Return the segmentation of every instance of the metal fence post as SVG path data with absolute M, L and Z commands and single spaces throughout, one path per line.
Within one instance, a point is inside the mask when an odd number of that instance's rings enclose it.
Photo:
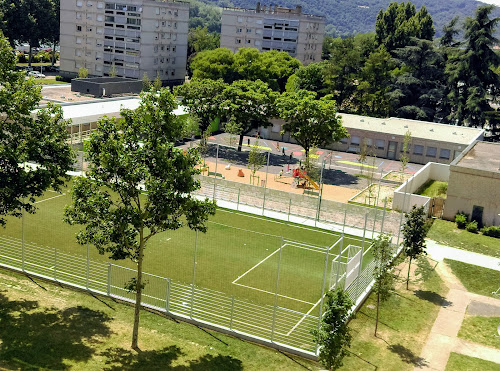
M 217 176 L 218 161 L 219 149 L 219 144 L 217 144 L 216 153 L 216 161 L 215 165 L 214 178 L 218 177 Z
M 362 243 L 360 259 L 359 263 L 359 267 L 357 280 L 356 301 L 360 294 L 359 289 L 360 289 L 360 285 L 362 270 L 363 257 L 365 244 L 365 240 L 366 226 L 368 217 L 368 213 L 366 213 L 365 216 L 365 223 L 364 227 Z
M 86 270 L 86 289 L 89 290 L 89 246 L 87 243 L 87 253 Z
M 170 310 L 170 303 L 171 285 L 171 279 L 169 278 L 167 278 L 167 286 L 166 303 L 166 312 L 168 313 Z
M 213 200 L 215 200 L 216 188 L 216 177 L 214 177 L 213 193 Z
M 382 219 L 381 226 L 381 233 L 384 233 L 383 230 L 385 218 L 386 212 L 387 201 L 387 197 L 386 196 L 384 203 L 384 207 Z
M 263 199 L 262 214 L 263 216 L 264 214 L 265 209 L 265 205 L 266 195 L 265 190 L 264 189 Z
M 22 242 L 21 247 L 22 247 L 21 251 L 22 259 L 22 270 L 24 273 L 25 269 L 25 229 L 24 224 L 25 226 L 25 220 L 24 211 L 23 209 L 22 216 Z M 24 199 L 23 200 L 24 202 Z
M 54 248 L 54 279 L 57 283 L 57 248 Z
M 111 263 L 108 263 L 108 269 L 107 286 L 107 295 L 110 296 L 111 294 Z
M 292 202 L 291 197 L 289 200 L 288 216 L 288 221 L 290 221 L 291 204 Z
M 192 320 L 193 316 L 194 299 L 195 291 L 195 282 L 196 262 L 197 255 L 198 239 L 198 231 L 196 231 L 195 246 L 194 255 L 193 270 L 192 281 L 191 300 L 190 317 Z
M 283 236 L 281 239 L 281 243 L 279 256 L 278 267 L 276 282 L 275 294 L 274 307 L 272 323 L 271 336 L 271 342 L 273 342 L 274 338 L 276 320 L 277 310 L 277 304 L 279 285 L 279 277 L 281 260 L 282 256 L 283 242 Z
M 233 294 L 231 301 L 231 308 L 230 319 L 230 323 L 229 327 L 231 331 L 232 329 L 233 323 L 234 309 L 234 305 L 235 301 L 234 296 Z
M 339 284 L 340 271 L 342 254 L 343 249 L 344 235 L 345 234 L 342 234 L 341 239 L 339 246 L 339 251 L 337 267 L 337 273 L 335 285 L 335 288 L 337 288 Z M 346 268 L 346 279 L 347 277 L 347 273 L 348 273 Z M 347 268 L 347 263 L 346 266 Z
M 237 209 L 235 210 L 239 211 L 240 196 L 241 188 L 238 188 L 238 194 L 237 205 Z
M 268 151 L 267 161 L 266 172 L 264 187 L 265 188 L 267 188 L 268 172 L 270 160 L 270 151 Z

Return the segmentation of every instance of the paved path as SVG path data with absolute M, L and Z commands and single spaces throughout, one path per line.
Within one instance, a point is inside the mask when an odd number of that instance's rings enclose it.
M 445 264 L 438 264 L 437 269 L 441 277 L 450 288 L 443 306 L 440 311 L 433 326 L 422 351 L 421 356 L 423 360 L 422 365 L 415 367 L 415 370 L 445 370 L 451 352 L 457 353 L 494 362 L 500 364 L 500 350 L 467 341 L 457 337 L 459 331 L 469 304 L 473 301 L 500 307 L 500 300 L 471 293 L 468 292 Z
M 432 240 L 428 239 L 426 240 L 427 252 L 435 260 L 441 261 L 445 258 L 462 262 L 495 270 L 500 271 L 500 259 L 460 249 L 442 245 Z

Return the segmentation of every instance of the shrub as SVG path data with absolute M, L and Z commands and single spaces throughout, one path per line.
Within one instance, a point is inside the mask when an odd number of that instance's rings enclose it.
M 27 63 L 28 61 L 28 59 L 26 55 L 22 53 L 20 54 L 18 54 L 18 63 Z
M 467 224 L 467 216 L 463 213 L 457 213 L 455 219 L 456 224 L 459 229 L 465 229 Z
M 488 227 L 484 227 L 481 229 L 481 233 L 486 236 L 497 238 L 500 238 L 500 226 L 492 226 Z
M 56 81 L 64 81 L 63 77 L 59 75 L 56 75 L 55 78 Z
M 466 230 L 472 233 L 478 233 L 478 225 L 477 221 L 472 221 L 466 225 Z

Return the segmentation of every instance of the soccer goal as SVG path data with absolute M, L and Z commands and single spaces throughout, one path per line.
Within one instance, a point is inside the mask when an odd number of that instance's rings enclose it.
M 350 244 L 343 248 L 342 244 L 343 240 L 341 238 L 340 243 L 340 253 L 331 261 L 329 285 L 329 290 L 335 289 L 340 287 L 345 290 L 354 282 L 359 275 L 361 263 L 362 265 L 363 248 L 356 245 Z

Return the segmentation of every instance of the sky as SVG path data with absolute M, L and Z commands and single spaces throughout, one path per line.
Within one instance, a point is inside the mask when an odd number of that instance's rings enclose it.
M 492 4 L 498 6 L 500 6 L 500 0 L 478 0 L 480 1 L 487 4 Z

